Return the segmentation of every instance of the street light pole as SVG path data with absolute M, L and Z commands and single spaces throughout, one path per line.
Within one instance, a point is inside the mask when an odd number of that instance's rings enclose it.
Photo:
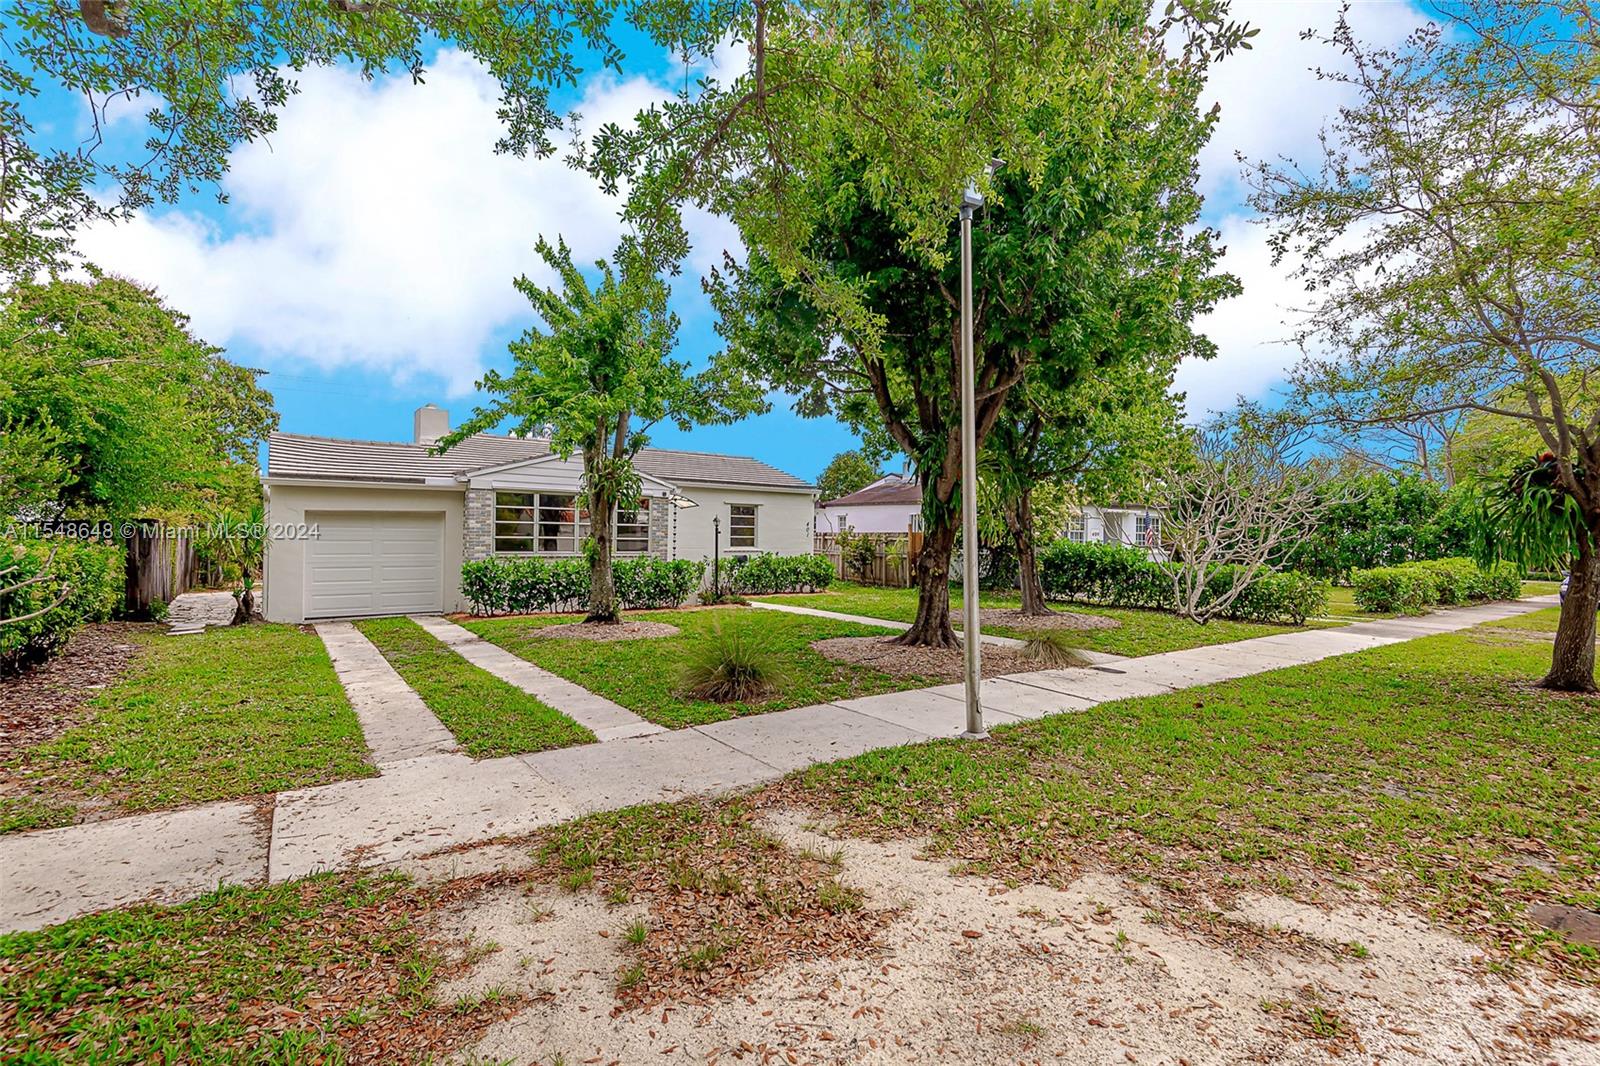
M 970 185 L 964 194 L 960 210 L 961 268 L 961 476 L 963 596 L 963 644 L 965 664 L 966 739 L 987 738 L 980 699 L 981 665 L 981 639 L 979 615 L 977 507 L 977 478 L 972 260 L 972 230 L 974 209 L 982 204 L 982 197 L 975 185 Z

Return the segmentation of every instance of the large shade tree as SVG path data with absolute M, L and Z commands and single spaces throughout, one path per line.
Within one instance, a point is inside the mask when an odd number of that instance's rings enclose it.
M 1273 250 L 1299 267 L 1313 301 L 1303 334 L 1330 354 L 1309 359 L 1295 375 L 1301 400 L 1327 422 L 1352 427 L 1399 424 L 1442 413 L 1475 411 L 1523 423 L 1549 454 L 1550 502 L 1559 509 L 1572 556 L 1572 578 L 1544 685 L 1560 690 L 1594 690 L 1595 616 L 1600 599 L 1600 414 L 1589 379 L 1600 362 L 1600 120 L 1594 85 L 1600 77 L 1600 12 L 1588 1 L 1470 0 L 1443 8 L 1453 22 L 1421 29 L 1397 48 L 1363 44 L 1342 17 L 1326 44 L 1347 57 L 1352 74 L 1338 75 L 1355 97 L 1325 132 L 1321 165 L 1261 164 L 1254 173 L 1256 205 L 1274 222 Z M 1508 548 L 1527 541 L 1505 536 L 1490 541 Z
M 1215 118 L 1195 106 L 1207 63 L 1191 53 L 1172 54 L 1146 21 L 1143 4 L 1077 6 L 1059 41 L 1073 73 L 1042 97 L 992 101 L 995 110 L 1012 110 L 1046 150 L 1034 167 L 1006 167 L 994 181 L 995 198 L 980 213 L 975 240 L 976 424 L 980 448 L 1001 415 L 1012 389 L 1032 370 L 1044 388 L 1069 388 L 1142 350 L 1142 334 L 1185 322 L 1227 290 L 1232 282 L 1211 272 L 1218 253 L 1211 231 L 1195 227 L 1201 200 L 1194 190 L 1196 156 Z M 923 491 L 924 543 L 916 563 L 917 615 L 903 642 L 941 647 L 954 645 L 947 586 L 958 523 L 960 478 L 959 329 L 954 196 L 930 251 L 895 209 L 893 183 L 882 176 L 871 146 L 842 133 L 807 185 L 810 206 L 800 274 L 758 249 L 713 278 L 710 287 L 731 351 L 757 374 L 794 393 L 801 414 L 833 413 L 913 459 Z M 1119 335 L 1135 339 L 1129 347 L 1110 342 Z M 924 70 L 931 91 L 940 75 Z
M 762 407 L 760 391 L 719 364 L 694 374 L 686 362 L 672 358 L 679 320 L 667 308 L 668 288 L 634 245 L 625 243 L 611 262 L 595 262 L 598 284 L 592 284 L 574 262 L 564 241 L 554 247 L 540 239 L 537 251 L 559 278 L 561 288 L 543 287 L 523 276 L 515 282 L 542 321 L 509 346 L 514 363 L 509 375 L 490 370 L 478 386 L 494 398 L 435 446 L 442 451 L 511 420 L 513 432 L 549 436 L 552 451 L 564 458 L 582 454 L 582 499 L 590 519 L 585 551 L 590 563 L 589 621 L 617 622 L 618 607 L 612 568 L 616 510 L 638 508 L 641 483 L 633 462 L 653 426 L 665 420 L 680 427 L 728 421 Z

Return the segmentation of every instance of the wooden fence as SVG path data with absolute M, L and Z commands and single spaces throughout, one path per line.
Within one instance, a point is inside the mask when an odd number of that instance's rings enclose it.
M 139 523 L 123 543 L 126 553 L 125 608 L 134 617 L 148 617 L 155 603 L 167 604 L 176 596 L 194 587 L 198 568 L 194 542 L 187 531 L 169 530 L 155 523 Z
M 871 533 L 854 535 L 865 538 L 874 546 L 874 556 L 869 564 L 860 567 L 845 559 L 836 534 L 819 532 L 814 535 L 814 551 L 831 559 L 838 578 L 870 585 L 903 588 L 912 586 L 912 567 L 921 549 L 924 535 L 921 531 L 909 530 L 905 533 Z

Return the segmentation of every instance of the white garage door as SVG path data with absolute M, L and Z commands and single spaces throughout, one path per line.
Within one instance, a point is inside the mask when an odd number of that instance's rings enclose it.
M 435 612 L 442 610 L 443 540 L 443 516 L 439 514 L 378 512 L 364 513 L 309 512 L 306 521 L 316 525 L 318 534 L 306 542 L 304 582 L 305 617 L 361 616 Z

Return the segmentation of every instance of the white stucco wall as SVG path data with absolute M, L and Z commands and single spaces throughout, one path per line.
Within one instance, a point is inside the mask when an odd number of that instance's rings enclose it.
M 679 492 L 697 505 L 691 508 L 672 507 L 672 549 L 674 559 L 710 560 L 713 552 L 713 518 L 721 518 L 721 549 L 723 555 L 771 553 L 785 555 L 808 554 L 813 551 L 814 497 L 812 493 L 685 484 L 679 486 Z M 757 507 L 756 548 L 729 548 L 729 509 L 732 504 L 749 504 Z
M 379 511 L 441 514 L 444 539 L 442 557 L 446 611 L 466 610 L 468 606 L 460 593 L 464 492 L 460 485 L 435 488 L 386 488 L 351 485 L 292 484 L 270 479 L 266 484 L 266 521 L 269 533 L 315 523 L 317 513 Z M 263 615 L 270 621 L 296 623 L 304 621 L 304 578 L 305 540 L 290 536 L 267 540 L 263 581 Z
M 819 531 L 827 533 L 838 533 L 841 523 L 858 533 L 892 533 L 904 535 L 909 529 L 912 518 L 920 513 L 920 504 L 870 504 L 859 506 L 843 505 L 817 509 L 817 524 Z

